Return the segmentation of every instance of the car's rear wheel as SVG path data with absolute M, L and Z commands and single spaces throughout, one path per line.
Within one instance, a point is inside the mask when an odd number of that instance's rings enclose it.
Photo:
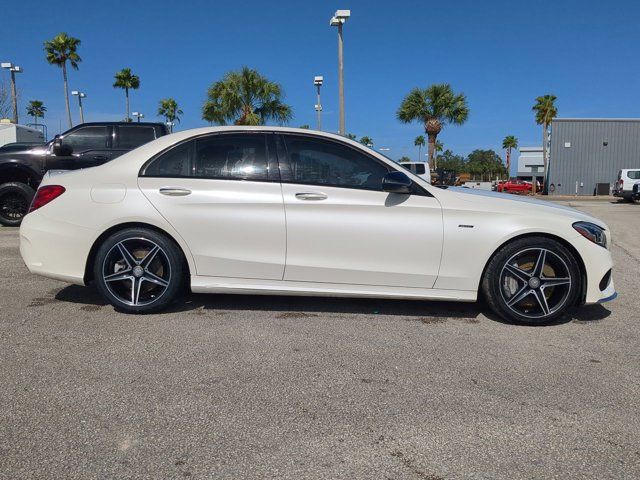
M 568 313 L 576 305 L 581 289 L 581 275 L 579 266 L 572 253 L 560 243 L 552 239 L 544 237 L 526 237 L 507 244 L 496 253 L 487 266 L 482 283 L 483 292 L 490 307 L 500 316 L 510 322 L 532 325 L 542 325 L 555 321 Z
M 27 213 L 31 202 L 36 192 L 29 185 L 18 182 L 9 182 L 0 185 L 0 224 L 7 226 L 19 226 L 22 220 Z
M 98 290 L 104 298 L 118 309 L 130 313 L 149 313 L 161 310 L 173 301 L 182 293 L 186 274 L 184 258 L 180 249 L 173 241 L 164 235 L 152 230 L 143 228 L 132 228 L 118 232 L 106 239 L 98 249 L 94 264 L 94 277 Z

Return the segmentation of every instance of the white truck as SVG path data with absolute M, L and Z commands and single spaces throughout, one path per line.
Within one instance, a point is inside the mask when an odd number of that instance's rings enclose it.
M 419 177 L 423 179 L 429 183 L 431 183 L 431 174 L 428 162 L 399 162 L 399 164 Z
M 632 201 L 634 184 L 640 181 L 640 169 L 621 169 L 618 174 L 618 177 L 613 192 L 613 196 L 620 197 L 627 201 Z
M 1 147 L 7 144 L 16 143 L 45 143 L 44 133 L 40 130 L 25 126 L 9 123 L 0 122 L 0 147 Z

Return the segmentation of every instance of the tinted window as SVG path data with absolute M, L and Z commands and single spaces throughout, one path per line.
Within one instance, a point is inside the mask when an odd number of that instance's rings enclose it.
M 381 190 L 382 177 L 390 170 L 384 165 L 352 148 L 331 141 L 306 137 L 299 137 L 284 135 L 290 161 L 290 170 L 284 179 L 290 182 L 376 190 Z
M 631 170 L 633 171 L 628 171 L 628 173 L 627 174 L 630 179 L 640 179 L 640 170 Z
M 155 139 L 155 130 L 151 127 L 120 126 L 118 129 L 117 143 L 119 148 L 128 149 L 133 149 L 143 144 Z
M 191 176 L 192 171 L 191 166 L 191 154 L 194 142 L 190 141 L 179 145 L 162 154 L 153 161 L 145 170 L 143 176 L 166 177 L 182 177 Z
M 416 164 L 415 167 L 415 173 L 419 175 L 425 174 L 426 171 L 425 166 L 424 164 Z
M 195 168 L 195 176 L 203 178 L 213 178 L 255 180 L 266 180 L 268 176 L 268 167 L 264 134 L 222 134 L 196 139 Z
M 74 153 L 79 153 L 90 150 L 100 150 L 106 148 L 107 134 L 107 127 L 93 126 L 89 127 L 83 127 L 63 137 L 62 143 L 72 148 Z

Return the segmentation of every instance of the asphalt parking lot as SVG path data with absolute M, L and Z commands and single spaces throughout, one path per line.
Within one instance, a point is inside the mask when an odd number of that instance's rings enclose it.
M 0 228 L 0 478 L 278 478 L 419 479 L 640 478 L 640 205 L 599 202 L 571 202 L 575 206 L 607 221 L 613 232 L 614 278 L 620 297 L 615 303 L 582 308 L 572 320 L 549 327 L 518 327 L 499 322 L 481 306 L 473 304 L 261 296 L 191 295 L 169 312 L 150 316 L 125 316 L 103 303 L 93 288 L 83 288 L 29 275 L 18 254 L 18 229 Z

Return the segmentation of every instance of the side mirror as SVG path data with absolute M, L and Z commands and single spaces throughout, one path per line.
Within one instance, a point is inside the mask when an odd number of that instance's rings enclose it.
M 413 182 L 407 175 L 402 172 L 398 171 L 388 172 L 383 178 L 382 181 L 382 190 L 391 193 L 408 194 L 412 192 L 412 188 Z
M 52 146 L 52 153 L 57 156 L 68 156 L 72 154 L 73 150 L 70 146 L 62 143 L 62 140 L 58 134 L 54 138 Z

